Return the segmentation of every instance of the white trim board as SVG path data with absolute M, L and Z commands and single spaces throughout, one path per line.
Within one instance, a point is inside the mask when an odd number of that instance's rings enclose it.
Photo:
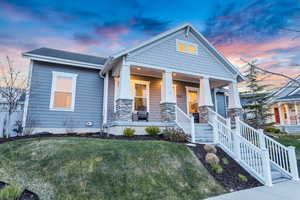
M 104 65 L 99 65 L 90 63 L 77 61 L 65 59 L 58 58 L 46 56 L 42 56 L 33 54 L 24 54 L 23 57 L 26 57 L 31 59 L 32 60 L 48 62 L 53 63 L 63 64 L 67 65 L 76 66 L 87 68 L 96 69 L 101 70 L 103 66 Z
M 75 108 L 76 89 L 76 85 L 77 79 L 78 74 L 70 73 L 60 72 L 56 71 L 52 71 L 52 81 L 51 92 L 50 101 L 49 110 L 58 111 L 71 111 L 73 112 Z M 55 108 L 54 105 L 54 95 L 56 87 L 56 81 L 58 76 L 66 77 L 71 78 L 72 78 L 72 95 L 71 104 L 71 108 L 67 109 L 68 108 Z
M 33 68 L 33 62 L 31 59 L 30 63 L 27 77 L 28 81 L 28 86 L 25 91 L 26 91 L 26 95 L 24 105 L 24 109 L 22 121 L 22 127 L 24 128 L 26 126 L 26 122 L 28 114 L 29 99 L 30 97 L 31 84 Z

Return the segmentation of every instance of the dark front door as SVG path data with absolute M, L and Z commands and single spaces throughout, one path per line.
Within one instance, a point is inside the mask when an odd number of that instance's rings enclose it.
M 275 122 L 278 124 L 280 124 L 280 119 L 279 112 L 278 108 L 274 108 Z

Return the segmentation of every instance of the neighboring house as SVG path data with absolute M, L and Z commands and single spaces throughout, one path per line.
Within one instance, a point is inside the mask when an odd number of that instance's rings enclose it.
M 298 85 L 295 81 L 291 81 L 287 84 L 274 93 L 272 98 L 271 98 L 269 103 L 273 114 L 273 117 L 271 121 L 274 122 L 286 132 L 289 133 L 299 133 L 300 135 L 300 77 L 299 75 L 296 79 L 299 83 Z
M 162 33 L 142 43 L 108 58 L 98 57 L 45 48 L 38 49 L 25 53 L 24 56 L 30 59 L 29 89 L 24 108 L 23 126 L 32 133 L 45 132 L 57 133 L 72 132 L 98 132 L 104 130 L 111 134 L 122 135 L 124 128 L 131 127 L 135 129 L 137 134 L 145 134 L 144 128 L 149 126 L 168 127 L 181 127 L 192 143 L 214 143 L 220 147 L 263 184 L 271 186 L 275 182 L 292 179 L 299 181 L 294 149 L 286 148 L 238 119 L 242 112 L 237 85 L 239 81 L 243 81 L 243 77 L 237 69 L 212 46 L 192 25 L 188 23 Z M 236 129 L 232 130 L 228 120 L 223 117 L 229 116 L 236 125 Z M 269 155 L 268 151 L 287 162 L 279 162 Z M 272 142 L 272 147 L 264 145 Z M 223 94 L 228 92 L 228 98 Z M 227 87 L 227 91 L 221 89 Z M 289 157 L 284 157 L 287 153 Z
M 138 134 L 143 134 L 145 127 L 151 125 L 162 127 L 171 126 L 177 126 L 180 117 L 178 113 L 183 113 L 194 116 L 196 123 L 205 123 L 207 119 L 207 107 L 213 108 L 223 115 L 227 117 L 227 104 L 220 88 L 229 86 L 229 98 L 228 106 L 230 116 L 238 115 L 241 111 L 241 107 L 238 96 L 237 83 L 243 79 L 239 71 L 210 44 L 192 25 L 188 23 L 162 33 L 140 44 L 108 58 L 98 57 L 45 48 L 36 49 L 23 54 L 25 58 L 30 58 L 30 90 L 28 94 L 24 115 L 24 125 L 34 127 L 34 132 L 45 132 L 62 133 L 68 129 L 77 132 L 97 132 L 105 128 L 111 134 L 121 134 L 124 127 L 135 127 Z

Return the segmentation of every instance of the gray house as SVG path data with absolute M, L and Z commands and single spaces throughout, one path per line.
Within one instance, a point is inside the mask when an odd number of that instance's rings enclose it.
M 122 134 L 125 127 L 134 127 L 138 134 L 144 134 L 144 128 L 148 126 L 171 127 L 178 126 L 189 132 L 191 123 L 193 123 L 193 131 L 207 127 L 208 109 L 212 109 L 224 116 L 233 117 L 240 114 L 241 108 L 237 87 L 237 82 L 244 80 L 239 71 L 210 44 L 191 24 L 188 23 L 162 33 L 138 45 L 107 58 L 93 56 L 45 48 L 41 48 L 24 53 L 23 56 L 30 59 L 30 70 L 29 74 L 30 86 L 25 105 L 23 127 L 33 129 L 33 133 L 44 132 L 61 133 L 70 131 L 79 132 L 97 132 L 104 130 L 112 134 Z M 228 97 L 224 97 L 221 89 L 226 86 L 230 89 Z M 228 98 L 228 103 L 224 101 Z

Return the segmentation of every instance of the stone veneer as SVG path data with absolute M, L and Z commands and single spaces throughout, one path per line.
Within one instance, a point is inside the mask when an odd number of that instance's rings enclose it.
M 241 118 L 242 116 L 242 108 L 230 108 L 228 111 L 228 115 L 230 119 L 232 125 L 233 124 L 234 126 L 235 122 L 235 117 L 237 117 Z
M 116 104 L 116 109 L 115 120 L 120 121 L 132 121 L 132 104 L 133 100 L 131 99 L 117 99 Z
M 207 123 L 208 121 L 208 108 L 211 108 L 212 110 L 212 106 L 199 106 L 199 123 Z
M 161 121 L 164 122 L 175 122 L 176 118 L 175 107 L 176 103 L 162 103 L 160 104 L 161 112 Z

